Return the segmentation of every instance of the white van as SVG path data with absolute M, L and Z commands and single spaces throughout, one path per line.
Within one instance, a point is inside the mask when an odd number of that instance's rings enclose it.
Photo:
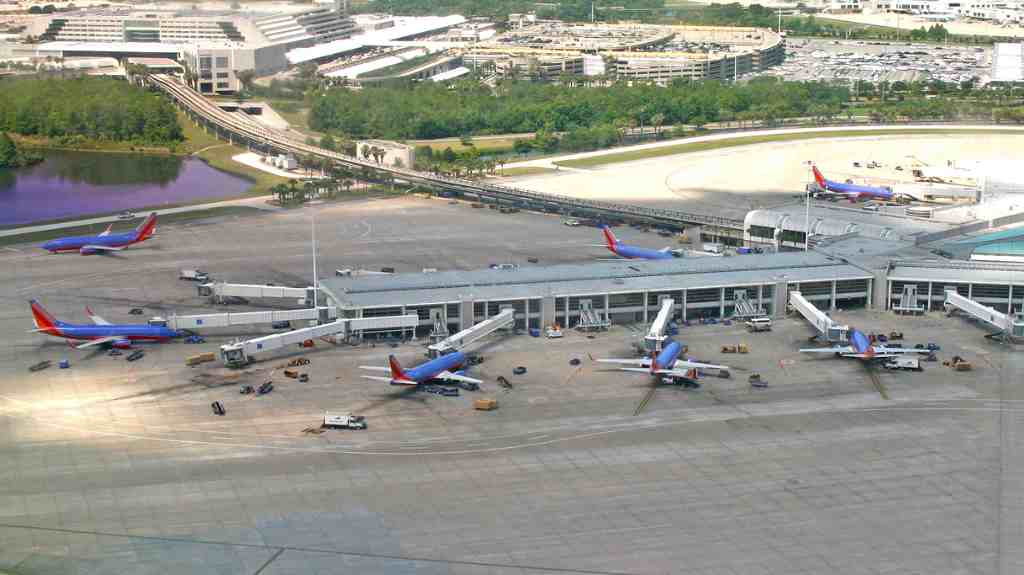
M 750 332 L 771 331 L 772 321 L 770 317 L 756 317 L 758 318 L 753 318 L 744 323 Z

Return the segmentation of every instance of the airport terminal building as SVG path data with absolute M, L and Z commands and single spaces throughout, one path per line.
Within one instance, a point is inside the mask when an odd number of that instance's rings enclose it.
M 789 290 L 798 290 L 825 309 L 860 307 L 868 305 L 875 275 L 863 269 L 822 253 L 796 253 L 692 258 L 641 262 L 631 261 L 591 263 L 537 267 L 405 274 L 385 276 L 333 278 L 322 280 L 321 288 L 338 307 L 340 317 L 375 317 L 417 313 L 421 319 L 421 332 L 426 333 L 440 321 L 450 331 L 458 331 L 495 315 L 507 306 L 515 308 L 517 328 L 537 328 L 553 324 L 575 327 L 581 324 L 648 322 L 656 314 L 664 297 L 675 300 L 675 318 L 685 321 L 733 317 L 745 309 L 773 315 L 784 313 Z

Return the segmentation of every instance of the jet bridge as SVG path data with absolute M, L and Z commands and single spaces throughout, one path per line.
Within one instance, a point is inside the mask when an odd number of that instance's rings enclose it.
M 946 297 L 944 305 L 947 312 L 951 314 L 957 310 L 962 311 L 974 318 L 995 327 L 999 331 L 986 337 L 1004 337 L 1008 336 L 1012 339 L 1019 339 L 1024 337 L 1024 314 L 1018 313 L 1010 315 L 958 294 L 955 289 L 949 289 L 944 292 Z
M 431 357 L 438 357 L 447 353 L 461 349 L 491 334 L 500 329 L 511 326 L 515 320 L 515 308 L 504 308 L 496 315 L 459 332 L 450 336 L 443 340 L 427 347 Z
M 277 310 L 250 312 L 224 313 L 194 315 L 172 316 L 166 319 L 166 326 L 174 329 L 189 329 L 189 330 L 259 324 L 270 324 L 282 321 L 322 320 L 333 320 L 338 317 L 337 308 L 333 307 L 326 307 L 292 310 Z
M 666 330 L 670 321 L 675 301 L 671 298 L 663 298 L 661 301 L 661 307 L 649 329 L 648 333 L 645 337 L 645 346 L 648 351 L 660 351 L 666 338 Z
M 830 342 L 835 343 L 841 343 L 847 341 L 848 326 L 838 325 L 826 314 L 804 298 L 800 291 L 791 291 L 789 301 L 790 305 L 796 310 L 823 336 Z
M 252 362 L 255 355 L 280 349 L 290 345 L 298 345 L 305 341 L 330 336 L 338 336 L 347 337 L 353 333 L 368 330 L 399 330 L 414 329 L 419 323 L 419 317 L 413 314 L 398 316 L 387 316 L 367 318 L 347 318 L 316 326 L 269 335 L 245 341 L 222 345 L 220 349 L 220 358 L 227 367 L 240 367 Z
M 228 297 L 241 297 L 249 299 L 263 298 L 268 299 L 291 299 L 300 303 L 312 302 L 314 287 L 301 288 L 255 284 L 235 284 L 223 282 L 215 282 L 198 286 L 199 296 L 212 296 L 217 299 Z

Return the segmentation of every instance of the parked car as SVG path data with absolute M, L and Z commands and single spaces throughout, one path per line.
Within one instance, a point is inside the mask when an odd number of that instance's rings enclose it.
M 143 315 L 145 311 L 141 308 L 132 308 L 129 312 L 130 315 Z
M 221 416 L 225 415 L 226 412 L 223 406 L 219 401 L 214 401 L 211 405 L 213 411 L 215 415 Z
M 273 386 L 272 382 L 268 381 L 263 384 L 257 389 L 257 395 L 264 395 L 271 392 L 273 390 Z
M 142 350 L 136 350 L 129 354 L 126 358 L 127 361 L 132 362 L 142 358 L 146 353 Z
M 136 214 L 131 211 L 124 211 L 117 215 L 118 220 L 128 220 L 136 218 Z

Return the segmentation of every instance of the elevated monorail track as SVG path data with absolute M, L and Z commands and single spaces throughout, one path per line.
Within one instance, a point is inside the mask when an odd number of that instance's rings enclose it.
M 173 77 L 165 75 L 150 75 L 146 79 L 149 85 L 164 92 L 194 120 L 211 129 L 222 139 L 266 153 L 282 153 L 305 157 L 324 158 L 349 167 L 391 174 L 395 180 L 462 197 L 514 207 L 585 217 L 610 218 L 646 223 L 667 228 L 681 230 L 694 225 L 709 228 L 704 232 L 726 236 L 738 236 L 743 228 L 743 221 L 714 215 L 702 214 L 608 202 L 580 199 L 428 173 L 401 167 L 386 166 L 308 144 L 285 131 L 269 128 L 240 114 L 228 112 Z

